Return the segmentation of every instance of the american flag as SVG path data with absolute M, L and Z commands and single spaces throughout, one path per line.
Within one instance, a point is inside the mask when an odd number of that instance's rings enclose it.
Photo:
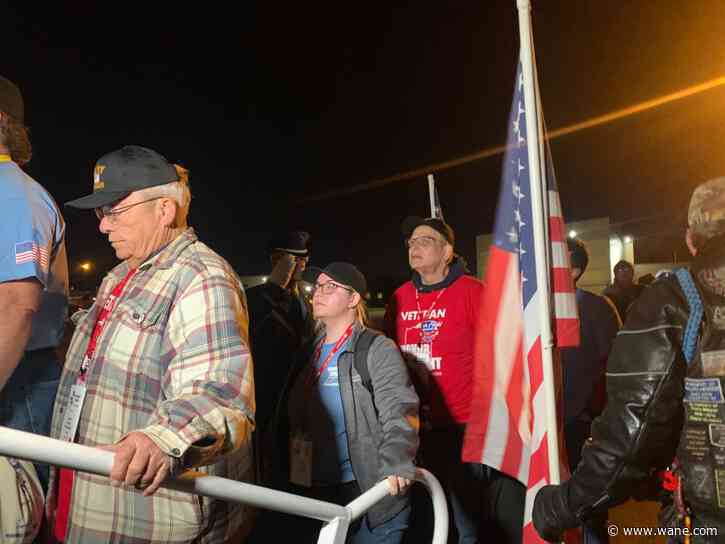
M 431 206 L 431 217 L 445 222 L 440 202 L 435 184 L 435 180 L 433 175 L 429 173 L 428 178 L 429 190 L 429 194 Z
M 48 269 L 48 252 L 46 248 L 38 246 L 35 242 L 28 241 L 15 244 L 15 260 L 16 264 L 21 264 L 31 262 L 39 262 L 41 269 Z
M 493 240 L 487 264 L 486 281 L 475 348 L 474 388 L 470 419 L 467 426 L 463 455 L 465 461 L 483 463 L 506 473 L 522 482 L 527 488 L 524 522 L 524 543 L 542 542 L 531 523 L 531 510 L 536 492 L 550 481 L 550 472 L 547 433 L 557 433 L 556 426 L 547 423 L 542 350 L 542 324 L 539 317 L 539 306 L 547 296 L 554 311 L 556 344 L 560 347 L 579 344 L 579 328 L 573 282 L 571 278 L 564 225 L 552 168 L 548 168 L 541 194 L 545 196 L 544 210 L 548 220 L 547 255 L 537 255 L 534 250 L 530 168 L 540 166 L 528 164 L 526 117 L 522 71 L 519 63 L 510 121 L 508 142 Z M 537 284 L 536 265 L 541 259 L 550 266 L 549 285 Z

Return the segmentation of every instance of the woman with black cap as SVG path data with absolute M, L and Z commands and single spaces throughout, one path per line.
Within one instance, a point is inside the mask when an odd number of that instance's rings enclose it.
M 367 290 L 365 277 L 354 265 L 338 262 L 321 269 L 310 268 L 305 278 L 314 285 L 312 305 L 314 316 L 321 326 L 320 333 L 301 353 L 290 375 L 278 408 L 276 432 L 276 475 L 283 486 L 293 492 L 326 501 L 346 504 L 385 478 L 389 482 L 390 494 L 367 513 L 357 526 L 353 525 L 348 534 L 348 543 L 399 543 L 408 525 L 410 506 L 407 490 L 415 474 L 414 460 L 418 446 L 418 399 L 399 351 L 393 341 L 367 328 L 364 296 Z M 296 541 L 316 541 L 320 526 L 319 522 L 297 518 L 302 526 L 296 533 Z

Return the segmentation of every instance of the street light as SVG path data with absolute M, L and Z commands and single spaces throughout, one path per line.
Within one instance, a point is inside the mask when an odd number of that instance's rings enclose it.
M 92 267 L 92 263 L 88 261 L 87 261 L 80 264 L 80 268 L 85 272 L 87 272 L 91 271 Z
M 632 242 L 632 238 L 629 236 L 625 236 L 624 239 L 624 243 L 628 244 Z
M 574 230 L 570 230 L 569 233 L 569 237 L 573 239 L 574 238 L 576 238 L 578 233 Z

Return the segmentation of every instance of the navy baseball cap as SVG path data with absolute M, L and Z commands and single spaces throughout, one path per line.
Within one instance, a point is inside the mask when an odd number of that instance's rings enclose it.
M 455 246 L 455 235 L 453 230 L 448 224 L 441 220 L 436 218 L 424 218 L 416 216 L 408 216 L 403 222 L 401 226 L 401 230 L 405 238 L 409 239 L 416 228 L 420 226 L 427 226 L 440 233 L 451 246 Z
M 139 146 L 131 145 L 109 153 L 100 158 L 95 165 L 93 183 L 93 190 L 92 194 L 64 203 L 68 206 L 83 209 L 93 209 L 112 204 L 126 197 L 134 191 L 165 184 L 181 180 L 176 167 L 160 154 L 150 149 Z

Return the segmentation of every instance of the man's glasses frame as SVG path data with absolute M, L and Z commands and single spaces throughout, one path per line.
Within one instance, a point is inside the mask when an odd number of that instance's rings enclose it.
M 94 210 L 99 221 L 107 217 L 109 221 L 114 222 L 117 218 L 119 216 L 135 206 L 160 199 L 165 197 L 156 197 L 128 205 L 116 208 L 112 207 L 115 205 L 108 205 L 97 208 Z
M 406 240 L 406 246 L 410 249 L 416 247 L 427 248 L 431 247 L 436 243 L 445 243 L 445 241 L 429 236 L 418 236 L 414 238 L 410 238 Z

